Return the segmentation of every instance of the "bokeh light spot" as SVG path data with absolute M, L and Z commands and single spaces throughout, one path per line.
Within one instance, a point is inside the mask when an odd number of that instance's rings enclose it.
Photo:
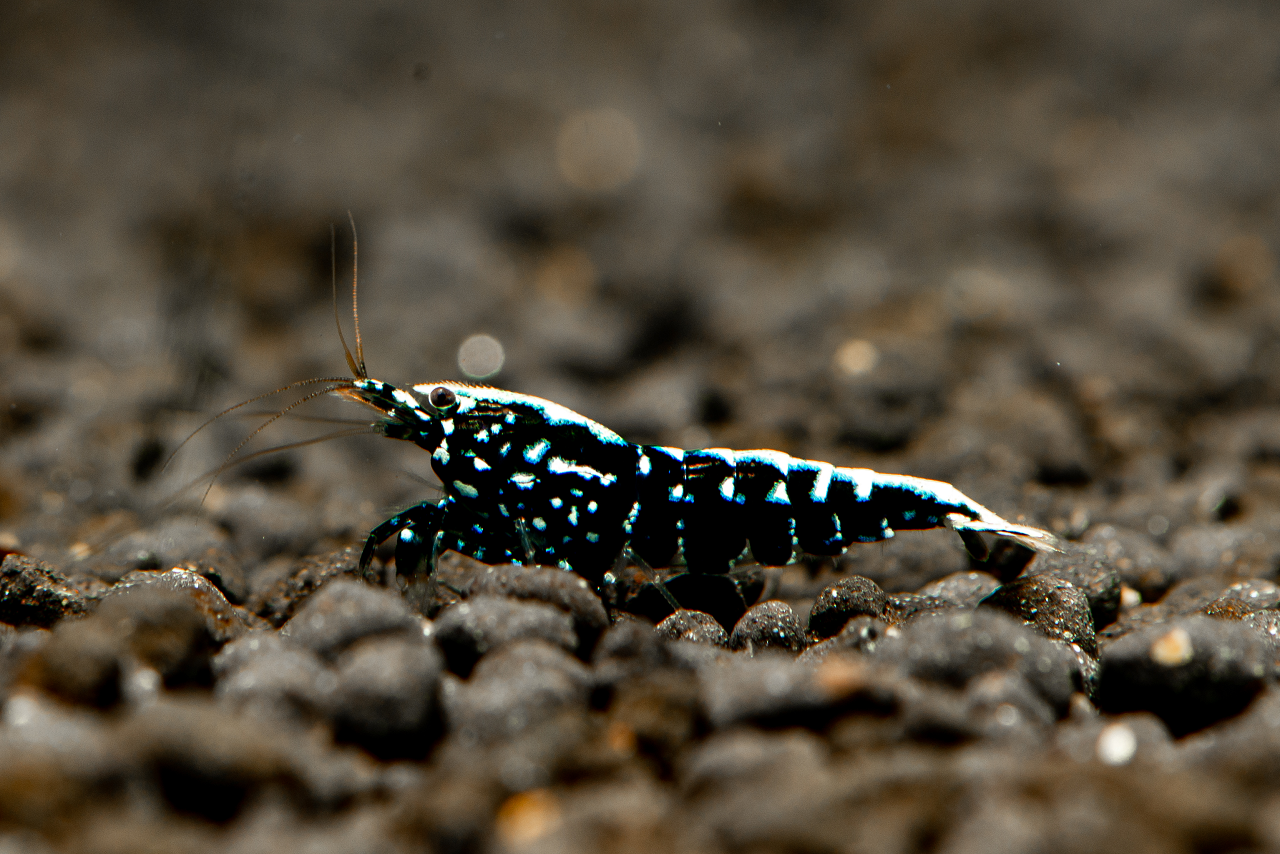
M 486 334 L 477 334 L 469 337 L 459 347 L 457 360 L 460 370 L 468 377 L 478 379 L 488 378 L 498 373 L 504 365 L 505 354 L 501 343 L 495 338 Z

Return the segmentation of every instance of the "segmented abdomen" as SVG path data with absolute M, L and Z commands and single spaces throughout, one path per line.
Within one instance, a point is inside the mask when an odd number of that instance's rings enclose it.
M 691 572 L 727 573 L 749 543 L 753 557 L 764 565 L 787 564 L 798 551 L 815 555 L 837 555 L 854 542 L 873 542 L 893 536 L 894 529 L 938 528 L 949 512 L 972 515 L 973 504 L 948 484 L 798 459 L 776 451 L 736 451 L 721 449 L 690 451 L 661 447 L 639 448 L 636 508 L 631 521 L 630 547 L 642 560 L 654 567 L 669 566 L 679 546 Z

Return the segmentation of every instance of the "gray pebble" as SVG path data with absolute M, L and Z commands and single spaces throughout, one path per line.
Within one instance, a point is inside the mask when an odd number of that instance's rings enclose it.
M 681 609 L 673 613 L 657 625 L 657 634 L 663 639 L 670 641 L 685 641 L 722 647 L 728 644 L 728 636 L 723 627 L 710 615 L 705 612 Z
M 1157 601 L 1175 581 L 1170 554 L 1146 534 L 1111 525 L 1091 527 L 1084 539 L 1084 545 L 1098 547 L 1123 584 L 1137 590 L 1145 602 Z
M 1105 546 L 1100 544 L 1081 544 L 1064 541 L 1060 544 L 1061 552 L 1039 553 L 1025 572 L 1023 577 L 1048 573 L 1069 582 L 1084 593 L 1087 598 L 1095 631 L 1114 622 L 1119 612 L 1121 581 Z
M 326 585 L 308 599 L 301 609 L 280 630 L 294 643 L 312 650 L 323 657 L 332 659 L 357 640 L 371 635 L 400 632 L 422 633 L 422 621 L 397 594 L 358 581 L 336 580 Z
M 893 625 L 901 625 L 918 618 L 952 610 L 957 607 L 953 602 L 940 597 L 907 593 L 890 595 L 882 619 Z
M 728 639 L 729 649 L 755 651 L 774 649 L 796 652 L 804 645 L 804 632 L 796 615 L 789 605 L 780 601 L 766 601 L 751 607 L 738 621 Z
M 583 663 L 559 647 L 542 640 L 521 640 L 506 645 L 481 659 L 468 681 L 446 676 L 442 693 L 443 706 L 449 729 L 464 739 L 487 743 L 510 737 L 567 709 L 585 707 L 591 684 L 590 673 Z
M 1274 675 L 1273 653 L 1270 644 L 1256 630 L 1243 624 L 1196 615 L 1133 632 L 1107 645 L 1102 654 L 1098 696 L 1098 707 L 1112 713 L 1147 710 L 1161 717 L 1175 735 L 1183 735 L 1238 713 L 1261 691 L 1267 679 Z
M 433 637 L 444 654 L 451 671 L 465 677 L 483 656 L 502 645 L 519 640 L 539 639 L 571 652 L 577 649 L 578 643 L 571 616 L 556 607 L 535 601 L 523 601 L 493 596 L 478 596 L 443 609 L 433 624 Z
M 359 641 L 345 652 L 334 665 L 337 678 L 332 700 L 335 735 L 341 740 L 355 742 L 380 758 L 421 758 L 439 733 L 436 698 L 444 664 L 442 654 L 426 640 L 402 636 L 376 636 Z
M 808 619 L 808 629 L 813 638 L 824 639 L 836 636 L 850 619 L 861 616 L 883 617 L 890 597 L 875 582 L 860 576 L 847 576 L 828 586 L 820 592 L 811 609 Z
M 558 569 L 514 565 L 490 566 L 480 564 L 469 575 L 463 591 L 467 597 L 487 595 L 537 601 L 552 605 L 568 613 L 573 619 L 573 628 L 585 653 L 589 652 L 599 636 L 609 625 L 608 616 L 601 601 L 584 578 L 574 573 Z
M 895 665 L 911 676 L 963 689 L 971 679 L 993 671 L 1012 670 L 1019 672 L 1059 714 L 1064 713 L 1074 692 L 1081 689 L 1079 667 L 1075 655 L 1068 646 L 1051 641 L 1024 625 L 1022 621 L 995 609 L 952 611 L 921 618 L 901 628 L 899 634 L 885 638 L 877 644 L 872 654 L 873 660 Z
M 998 580 L 987 572 L 967 571 L 951 574 L 928 584 L 918 590 L 917 595 L 945 600 L 961 607 L 976 607 L 979 602 L 999 586 Z
M 275 642 L 260 642 L 278 636 L 270 634 L 243 638 L 228 646 L 243 645 L 236 649 L 225 649 L 215 660 L 215 668 L 220 672 L 214 693 L 221 703 L 232 709 L 243 710 L 256 716 L 284 720 L 308 721 L 326 718 L 333 704 L 333 692 L 337 685 L 336 675 L 316 654 L 307 649 Z
M 809 647 L 801 653 L 799 660 L 803 662 L 818 662 L 833 654 L 844 652 L 871 653 L 890 630 L 889 625 L 882 620 L 864 616 L 850 620 L 836 636 Z
M 1084 592 L 1065 579 L 1050 573 L 1040 573 L 1033 575 L 1024 575 L 1000 587 L 982 600 L 979 607 L 999 609 L 1021 618 L 1051 639 L 1076 644 L 1090 654 L 1097 654 L 1097 642 L 1088 599 Z

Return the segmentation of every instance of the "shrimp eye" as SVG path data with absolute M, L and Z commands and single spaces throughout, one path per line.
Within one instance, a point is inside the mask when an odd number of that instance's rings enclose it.
M 449 389 L 445 387 L 436 387 L 429 392 L 428 399 L 431 405 L 437 409 L 443 410 L 453 406 L 456 402 L 456 395 Z

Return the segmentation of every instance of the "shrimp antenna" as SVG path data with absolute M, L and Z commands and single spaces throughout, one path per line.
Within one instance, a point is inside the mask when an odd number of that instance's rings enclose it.
M 356 347 L 355 363 L 350 366 L 358 379 L 364 379 L 368 377 L 363 351 L 361 335 L 359 326 L 358 303 L 358 236 L 353 214 L 348 210 L 348 218 L 352 230 L 353 244 L 353 268 L 352 301 L 354 330 Z M 353 362 L 349 350 L 346 354 L 349 364 Z M 344 341 L 344 351 L 346 346 Z
M 222 465 L 214 472 L 213 477 L 201 498 L 202 505 L 207 497 L 218 477 L 230 464 L 244 446 L 269 426 L 279 420 L 292 410 L 311 400 L 341 389 L 349 387 L 349 380 L 343 379 L 341 385 L 332 385 L 318 391 L 310 392 L 273 415 L 260 425 L 240 442 L 225 459 Z
M 351 382 L 348 378 L 322 377 L 293 382 L 269 392 L 258 395 L 229 407 L 209 418 L 187 436 L 173 451 L 166 460 L 161 469 L 162 474 L 167 469 L 182 448 L 197 435 L 214 422 L 248 405 L 283 392 L 302 386 L 324 383 L 346 385 Z M 294 407 L 290 407 L 279 414 L 283 414 Z
M 207 478 L 212 478 L 215 482 L 222 473 L 235 466 L 242 465 L 266 455 L 290 450 L 340 438 L 373 433 L 370 427 L 350 428 L 329 433 L 256 451 L 238 458 L 233 461 L 229 460 L 191 481 L 161 506 L 165 507 L 169 506 L 188 489 Z M 207 489 L 202 500 L 209 494 Z
M 356 379 L 368 378 L 365 370 L 358 324 L 358 310 L 355 305 L 356 289 L 356 273 L 353 264 L 353 313 L 356 319 L 356 336 L 358 360 L 354 357 L 347 344 L 338 313 L 336 281 L 336 235 L 334 226 L 330 222 L 331 242 L 331 278 L 333 297 L 332 301 L 335 324 L 348 366 Z M 354 245 L 354 222 L 352 218 L 353 240 Z

